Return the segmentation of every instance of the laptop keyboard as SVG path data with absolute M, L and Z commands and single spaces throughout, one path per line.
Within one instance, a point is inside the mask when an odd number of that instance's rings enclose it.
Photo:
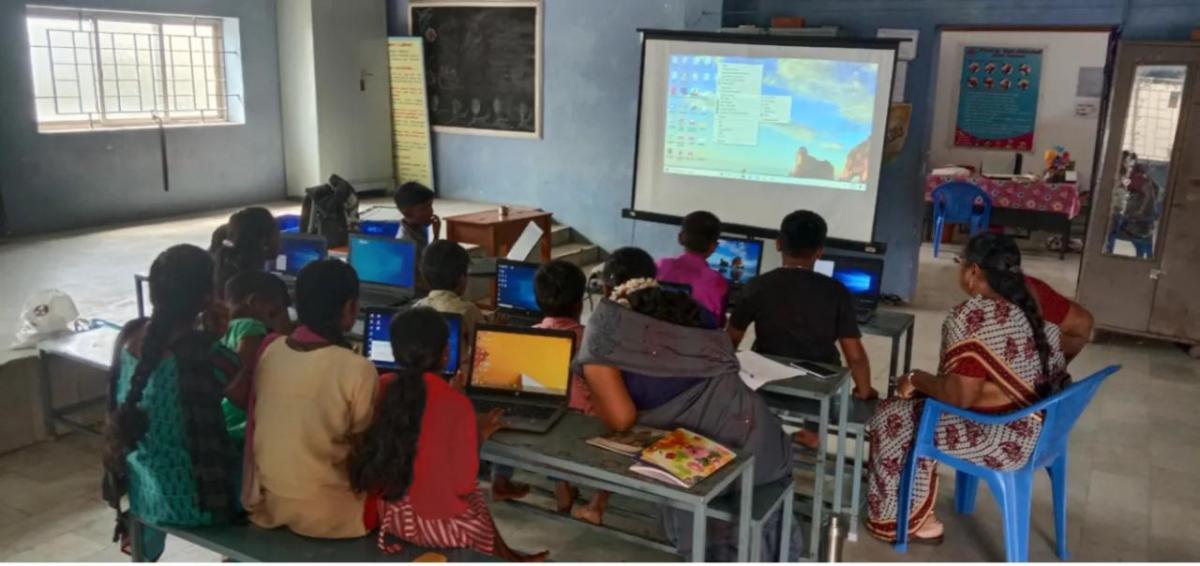
M 548 419 L 554 415 L 558 408 L 550 407 L 489 401 L 473 399 L 472 402 L 477 411 L 481 413 L 487 413 L 495 409 L 500 409 L 504 411 L 504 416 L 540 420 Z

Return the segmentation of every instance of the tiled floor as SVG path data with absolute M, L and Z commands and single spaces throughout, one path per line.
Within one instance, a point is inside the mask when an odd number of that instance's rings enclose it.
M 1200 561 L 1200 489 L 1195 488 L 1200 462 L 1200 421 L 1194 417 L 1200 402 L 1200 365 L 1169 344 L 1114 337 L 1089 347 L 1071 368 L 1080 377 L 1111 363 L 1124 364 L 1124 370 L 1109 381 L 1078 425 L 1071 446 L 1069 536 L 1073 558 L 1081 560 Z M 100 444 L 96 438 L 75 434 L 0 457 L 0 560 L 118 561 L 124 559 L 111 542 L 112 515 L 98 498 Z M 120 318 L 132 312 L 130 266 L 142 268 L 157 251 L 176 240 L 205 244 L 219 214 L 152 225 L 15 243 L 0 248 L 0 259 L 6 267 L 0 281 L 7 297 L 22 297 L 31 290 L 31 281 L 51 281 L 75 295 L 85 315 Z M 984 492 L 974 517 L 954 516 L 952 478 L 946 475 L 936 512 L 947 524 L 947 542 L 938 548 L 915 546 L 904 556 L 862 534 L 858 542 L 847 544 L 844 558 L 849 561 L 974 561 L 1003 559 L 1002 534 L 995 502 Z M 662 560 L 670 557 L 585 529 L 499 507 L 495 511 L 500 528 L 516 548 L 551 550 L 553 560 Z M 910 311 L 918 315 L 914 367 L 935 369 L 938 335 L 944 312 L 963 297 L 956 287 L 952 248 L 935 260 L 926 248 L 921 258 L 920 285 Z M 1048 480 L 1043 477 L 1036 482 L 1029 556 L 1036 561 L 1053 561 L 1053 529 Z M 1073 290 L 1078 260 L 1034 255 L 1027 259 L 1027 270 L 1066 292 Z M 170 540 L 165 561 L 212 561 L 218 556 L 180 541 Z M 878 389 L 886 383 L 887 345 L 882 339 L 867 338 Z M 0 320 L 13 321 L 18 304 L 0 304 Z M 8 328 L 0 328 L 0 336 L 10 335 Z

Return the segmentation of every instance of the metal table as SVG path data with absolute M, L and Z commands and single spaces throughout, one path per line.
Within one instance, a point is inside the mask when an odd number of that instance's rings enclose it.
M 38 342 L 39 386 L 45 429 L 50 437 L 56 436 L 58 424 L 94 434 L 100 434 L 93 427 L 74 420 L 70 415 L 104 403 L 107 399 L 106 395 L 80 401 L 63 407 L 54 408 L 52 380 L 50 368 L 50 357 L 60 357 L 106 373 L 111 370 L 114 346 L 121 330 L 111 323 L 99 322 L 91 329 L 75 333 L 67 333 Z
M 915 315 L 898 311 L 880 310 L 867 323 L 859 326 L 863 334 L 889 338 L 891 342 L 891 349 L 889 371 L 889 381 L 886 397 L 891 397 L 894 392 L 898 376 L 911 370 L 912 360 L 913 336 L 915 328 Z M 903 372 L 899 371 L 898 360 L 901 336 L 904 338 L 904 357 Z
M 692 561 L 705 561 L 706 526 L 713 502 L 740 478 L 737 521 L 738 531 L 738 559 L 742 562 L 749 561 L 749 554 L 753 493 L 754 458 L 751 454 L 738 451 L 736 459 L 702 482 L 689 489 L 680 488 L 630 472 L 632 458 L 585 444 L 585 440 L 611 433 L 597 418 L 569 413 L 546 434 L 537 434 L 508 431 L 498 432 L 482 446 L 481 455 L 483 460 L 561 479 L 566 481 L 692 512 L 693 538 Z
M 770 403 L 774 411 L 786 422 L 802 426 L 811 412 L 798 412 L 791 409 L 789 401 L 817 401 L 818 443 L 812 509 L 812 521 L 807 547 L 807 555 L 810 560 L 816 560 L 824 509 L 824 490 L 827 462 L 827 440 L 830 425 L 829 418 L 835 396 L 838 400 L 837 445 L 832 508 L 838 512 L 842 510 L 848 410 L 852 386 L 849 370 L 845 368 L 835 368 L 840 370 L 838 374 L 828 379 L 822 379 L 808 374 L 793 378 L 774 382 L 763 386 L 759 391 L 766 394 L 769 401 L 773 395 L 784 399 L 784 403 Z M 793 361 L 782 357 L 768 356 L 784 363 Z

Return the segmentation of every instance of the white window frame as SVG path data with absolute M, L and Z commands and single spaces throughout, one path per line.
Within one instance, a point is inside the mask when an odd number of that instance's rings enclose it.
M 226 26 L 232 23 L 236 28 L 237 20 L 228 18 L 29 5 L 26 9 L 26 18 L 74 19 L 91 21 L 91 29 L 70 32 L 86 35 L 91 43 L 87 48 L 72 46 L 76 58 L 81 49 L 86 49 L 92 60 L 74 66 L 88 65 L 92 76 L 95 112 L 83 112 L 84 98 L 82 87 L 77 85 L 81 119 L 44 121 L 37 117 L 39 132 L 143 128 L 163 126 L 223 125 L 241 123 L 233 118 L 232 105 L 241 103 L 241 95 L 230 91 L 229 58 L 241 56 L 226 43 Z M 139 109 L 124 110 L 120 82 L 130 79 L 114 79 L 106 81 L 119 86 L 116 96 L 106 93 L 105 69 L 119 67 L 113 32 L 102 32 L 100 22 L 121 22 L 150 24 L 156 27 L 157 46 L 152 46 L 151 64 L 158 76 L 141 77 L 141 49 L 134 43 L 137 61 L 133 66 L 138 69 Z M 192 58 L 194 51 L 189 38 L 189 64 L 175 66 L 173 51 L 167 44 L 172 38 L 197 36 L 166 35 L 162 27 L 169 25 L 194 26 L 201 25 L 213 28 L 212 50 L 202 50 L 206 57 L 199 67 Z M 31 36 L 28 43 L 33 74 L 34 50 L 43 48 L 51 52 L 49 58 L 51 93 L 39 93 L 35 80 L 33 86 L 35 101 L 51 99 L 58 109 L 61 99 L 57 91 L 60 80 L 55 77 L 54 46 L 47 38 L 47 46 L 36 46 Z M 209 66 L 215 69 L 215 81 L 204 78 L 205 94 L 197 94 L 195 87 L 197 69 L 206 71 Z M 177 78 L 175 71 L 183 66 L 191 70 L 191 94 L 178 94 L 178 84 L 189 80 Z M 147 80 L 153 92 L 148 108 L 140 92 Z M 179 109 L 179 98 L 192 98 L 194 109 Z M 112 50 L 112 63 L 103 62 L 104 50 Z M 208 104 L 209 96 L 216 100 L 215 109 Z M 108 37 L 109 47 L 103 45 L 104 36 Z M 127 114 L 146 114 L 128 118 Z M 118 107 L 111 108 L 113 99 Z M 118 118 L 111 114 L 126 114 Z

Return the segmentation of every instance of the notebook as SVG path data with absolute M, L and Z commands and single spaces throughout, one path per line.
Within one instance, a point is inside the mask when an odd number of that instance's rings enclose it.
M 710 476 L 735 459 L 736 455 L 726 447 L 701 435 L 682 429 L 676 429 L 642 451 L 637 461 L 629 471 L 682 488 L 691 488 Z
M 612 452 L 632 457 L 636 457 L 644 450 L 668 434 L 666 431 L 649 427 L 636 426 L 627 431 L 614 433 L 604 436 L 591 438 L 586 441 L 587 444 Z

